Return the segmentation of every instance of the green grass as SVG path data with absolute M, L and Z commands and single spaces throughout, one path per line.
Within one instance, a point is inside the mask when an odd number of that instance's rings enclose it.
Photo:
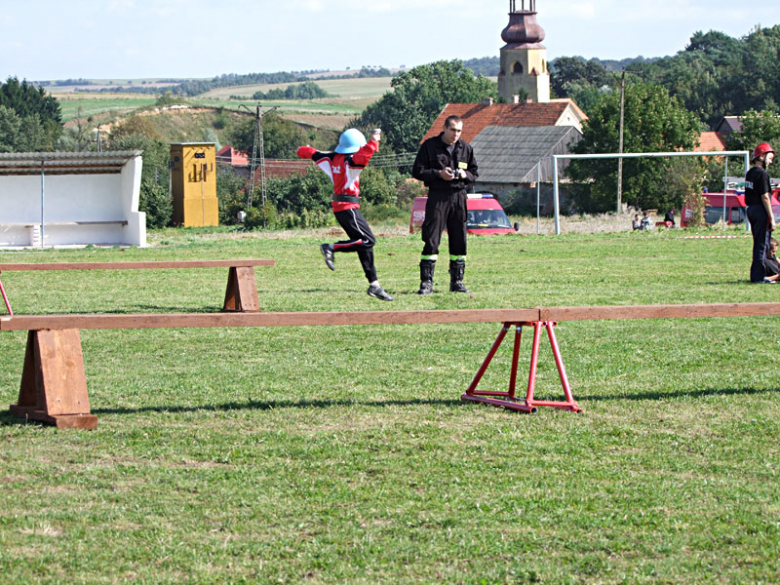
M 391 89 L 391 77 L 383 78 L 361 78 L 322 80 L 316 79 L 312 81 L 332 95 L 344 99 L 353 99 L 370 98 L 377 99 Z M 228 87 L 213 89 L 201 96 L 205 98 L 228 99 L 235 94 L 249 98 L 257 91 L 267 92 L 272 89 L 277 88 L 285 89 L 289 85 L 297 85 L 297 83 L 283 84 L 262 84 Z
M 81 331 L 91 404 L 101 423 L 96 431 L 60 431 L 0 414 L 0 574 L 4 583 L 572 583 L 778 583 L 780 543 L 778 354 L 778 318 L 563 322 L 556 330 L 574 394 L 585 413 L 578 415 L 545 409 L 533 416 L 459 402 L 499 330 L 499 324 L 245 329 Z M 777 301 L 778 287 L 747 285 L 751 240 L 683 240 L 678 233 L 471 238 L 466 282 L 474 297 L 446 294 L 446 264 L 439 262 L 434 296 L 417 297 L 419 236 L 380 238 L 376 253 L 380 279 L 397 300 L 384 305 L 368 297 L 356 257 L 336 255 L 337 272 L 327 271 L 317 248 L 322 239 L 249 236 L 223 229 L 152 232 L 150 249 L 97 249 L 0 253 L 0 262 L 271 257 L 278 265 L 256 270 L 261 305 L 267 311 L 382 310 L 757 301 Z M 226 270 L 7 272 L 1 276 L 16 313 L 105 312 L 212 312 L 221 306 Z M 24 332 L 0 333 L 0 405 L 16 401 L 25 345 Z M 549 348 L 541 353 L 537 396 L 559 397 L 560 389 Z M 482 387 L 506 388 L 509 354 L 502 350 L 485 376 Z M 527 338 L 521 352 L 524 375 L 528 357 Z
M 264 104 L 278 106 L 280 113 L 327 115 L 356 117 L 361 114 L 365 107 L 379 99 L 390 87 L 391 78 L 357 78 L 340 80 L 314 80 L 334 97 L 317 100 L 264 100 Z M 110 94 L 59 92 L 54 87 L 53 92 L 59 101 L 64 123 L 78 117 L 80 107 L 82 117 L 94 116 L 109 113 L 117 115 L 126 114 L 142 108 L 153 106 L 158 96 L 119 92 Z M 266 91 L 275 87 L 287 87 L 288 84 L 265 84 L 259 85 L 220 88 L 186 100 L 189 104 L 237 110 L 242 103 L 253 111 L 257 101 L 250 98 L 257 91 Z M 245 96 L 245 100 L 229 100 L 232 95 Z
M 60 104 L 63 123 L 80 116 L 84 118 L 106 113 L 123 114 L 142 108 L 154 105 L 157 96 L 146 96 L 140 97 L 136 94 L 114 94 L 110 97 L 93 97 L 83 94 L 71 94 L 60 94 L 56 96 Z

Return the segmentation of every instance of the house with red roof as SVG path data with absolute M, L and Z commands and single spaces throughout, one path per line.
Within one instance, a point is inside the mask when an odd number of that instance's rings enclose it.
M 570 148 L 582 138 L 582 123 L 588 118 L 571 99 L 558 99 L 543 103 L 534 102 L 518 103 L 495 103 L 488 99 L 479 104 L 447 104 L 428 130 L 423 140 L 439 135 L 443 131 L 446 118 L 452 115 L 459 116 L 463 121 L 462 139 L 472 144 L 479 169 L 479 177 L 475 187 L 475 191 L 488 191 L 499 195 L 507 195 L 534 186 L 539 181 L 547 183 L 552 181 L 552 155 L 568 154 Z M 563 170 L 569 162 L 564 160 L 559 162 L 559 171 Z
M 550 99 L 550 76 L 547 67 L 546 49 L 541 43 L 545 36 L 544 30 L 537 21 L 536 0 L 510 0 L 509 11 L 510 22 L 500 35 L 506 44 L 500 51 L 501 69 L 498 76 L 499 104 L 488 98 L 479 103 L 452 103 L 445 106 L 424 136 L 423 140 L 439 135 L 443 131 L 446 118 L 454 114 L 463 120 L 462 139 L 472 144 L 479 169 L 479 176 L 475 189 L 479 191 L 489 191 L 499 195 L 512 195 L 536 186 L 537 182 L 547 183 L 552 181 L 552 155 L 570 153 L 569 148 L 582 138 L 582 124 L 588 118 L 572 99 Z M 559 170 L 563 170 L 569 162 L 559 161 Z
M 723 135 L 717 132 L 707 131 L 709 132 L 702 132 L 699 138 L 699 144 L 693 148 L 693 152 L 702 152 L 723 151 L 727 150 L 726 139 Z
M 230 145 L 226 145 L 216 153 L 216 158 L 217 164 L 229 165 L 235 167 L 249 166 L 249 155 L 245 152 L 237 150 Z

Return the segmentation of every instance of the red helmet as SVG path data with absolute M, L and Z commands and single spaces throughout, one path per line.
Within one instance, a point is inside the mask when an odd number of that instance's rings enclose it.
M 755 149 L 752 158 L 753 162 L 754 161 L 763 155 L 770 152 L 775 153 L 774 149 L 767 143 L 763 143 L 758 145 Z

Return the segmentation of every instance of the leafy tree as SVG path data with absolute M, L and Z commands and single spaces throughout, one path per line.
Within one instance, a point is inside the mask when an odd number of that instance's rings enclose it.
M 233 225 L 238 223 L 237 215 L 239 211 L 245 210 L 246 204 L 245 188 L 249 179 L 235 172 L 232 167 L 219 167 L 217 171 L 217 195 L 219 202 L 220 225 Z
M 21 124 L 21 118 L 10 108 L 0 105 L 0 152 L 13 152 L 17 151 L 17 146 L 20 134 Z
M 354 126 L 362 128 L 382 127 L 387 143 L 394 152 L 412 152 L 417 150 L 420 141 L 430 126 L 447 103 L 474 103 L 488 97 L 497 97 L 497 84 L 481 75 L 475 77 L 472 71 L 466 68 L 460 60 L 436 62 L 416 67 L 400 74 L 391 81 L 391 89 L 381 99 L 367 107 L 363 114 L 352 122 Z
M 72 151 L 76 152 L 96 150 L 96 144 L 93 135 L 94 128 L 92 125 L 93 120 L 91 116 L 84 118 L 81 107 L 79 107 L 77 115 L 72 126 L 65 128 L 57 143 L 57 149 L 63 151 Z
M 589 86 L 598 89 L 604 86 L 613 86 L 615 82 L 614 78 L 601 63 L 595 60 L 586 61 L 583 57 L 561 57 L 550 62 L 551 87 L 555 95 L 562 97 L 571 97 L 570 86 L 583 87 Z
M 360 180 L 361 195 L 367 203 L 378 205 L 382 205 L 395 204 L 397 196 L 395 186 L 390 178 L 384 169 L 380 169 L 368 167 L 361 173 Z
M 52 150 L 62 130 L 61 110 L 58 101 L 52 96 L 47 94 L 44 88 L 35 86 L 25 80 L 20 83 L 17 77 L 9 77 L 6 82 L 0 85 L 0 105 L 10 109 L 23 119 L 35 116 L 36 121 L 27 121 L 27 127 L 36 130 L 37 140 L 26 140 L 27 150 L 33 146 L 32 150 Z M 38 134 L 37 129 L 39 125 L 42 131 Z
M 753 110 L 748 110 L 740 119 L 742 123 L 742 128 L 729 136 L 728 148 L 735 150 L 745 150 L 752 151 L 759 143 L 768 142 L 776 148 L 780 148 L 780 115 L 777 110 L 767 110 L 760 112 Z
M 725 95 L 733 105 L 734 113 L 739 114 L 751 110 L 777 109 L 775 98 L 780 91 L 780 24 L 768 29 L 758 29 L 744 39 L 739 64 L 731 68 L 725 84 Z
M 695 115 L 691 114 L 664 87 L 645 85 L 629 85 L 625 93 L 624 151 L 631 153 L 691 150 L 699 134 L 699 126 Z M 666 185 L 670 165 L 667 159 L 623 159 L 623 202 L 639 208 L 660 208 L 679 207 L 684 194 L 671 192 Z M 614 209 L 617 189 L 617 159 L 598 159 L 594 160 L 573 160 L 566 172 L 568 177 L 588 187 L 580 190 L 577 203 L 583 209 L 589 211 L 605 211 Z M 620 94 L 616 92 L 603 96 L 584 126 L 582 140 L 572 148 L 573 154 L 618 153 L 619 140 Z
M 252 95 L 252 99 L 259 100 L 263 99 L 270 100 L 280 99 L 303 100 L 309 100 L 330 97 L 330 94 L 324 90 L 318 85 L 311 81 L 307 81 L 296 85 L 289 85 L 285 91 L 275 87 L 266 93 L 259 91 Z
M 276 209 L 282 212 L 291 212 L 301 215 L 305 212 L 320 210 L 330 211 L 332 188 L 331 181 L 327 176 L 312 165 L 304 175 L 285 178 L 270 178 L 266 185 L 266 190 L 268 199 Z M 259 198 L 255 198 L 259 205 Z
M 22 117 L 10 108 L 0 105 L 0 152 L 31 152 L 44 150 L 48 138 L 37 114 L 30 115 Z
M 566 85 L 566 96 L 573 100 L 583 111 L 586 114 L 590 114 L 601 99 L 603 94 L 612 92 L 613 90 L 604 86 L 600 88 L 595 85 L 592 85 L 585 82 L 573 82 Z

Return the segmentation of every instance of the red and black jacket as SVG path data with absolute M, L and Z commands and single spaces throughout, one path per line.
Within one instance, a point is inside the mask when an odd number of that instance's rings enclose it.
M 354 154 L 341 154 L 333 152 L 323 152 L 308 146 L 302 146 L 297 150 L 297 154 L 300 158 L 313 160 L 318 167 L 330 177 L 334 187 L 332 206 L 334 212 L 343 211 L 360 207 L 360 199 L 359 178 L 362 171 L 367 165 L 379 147 L 377 142 L 370 140 Z

